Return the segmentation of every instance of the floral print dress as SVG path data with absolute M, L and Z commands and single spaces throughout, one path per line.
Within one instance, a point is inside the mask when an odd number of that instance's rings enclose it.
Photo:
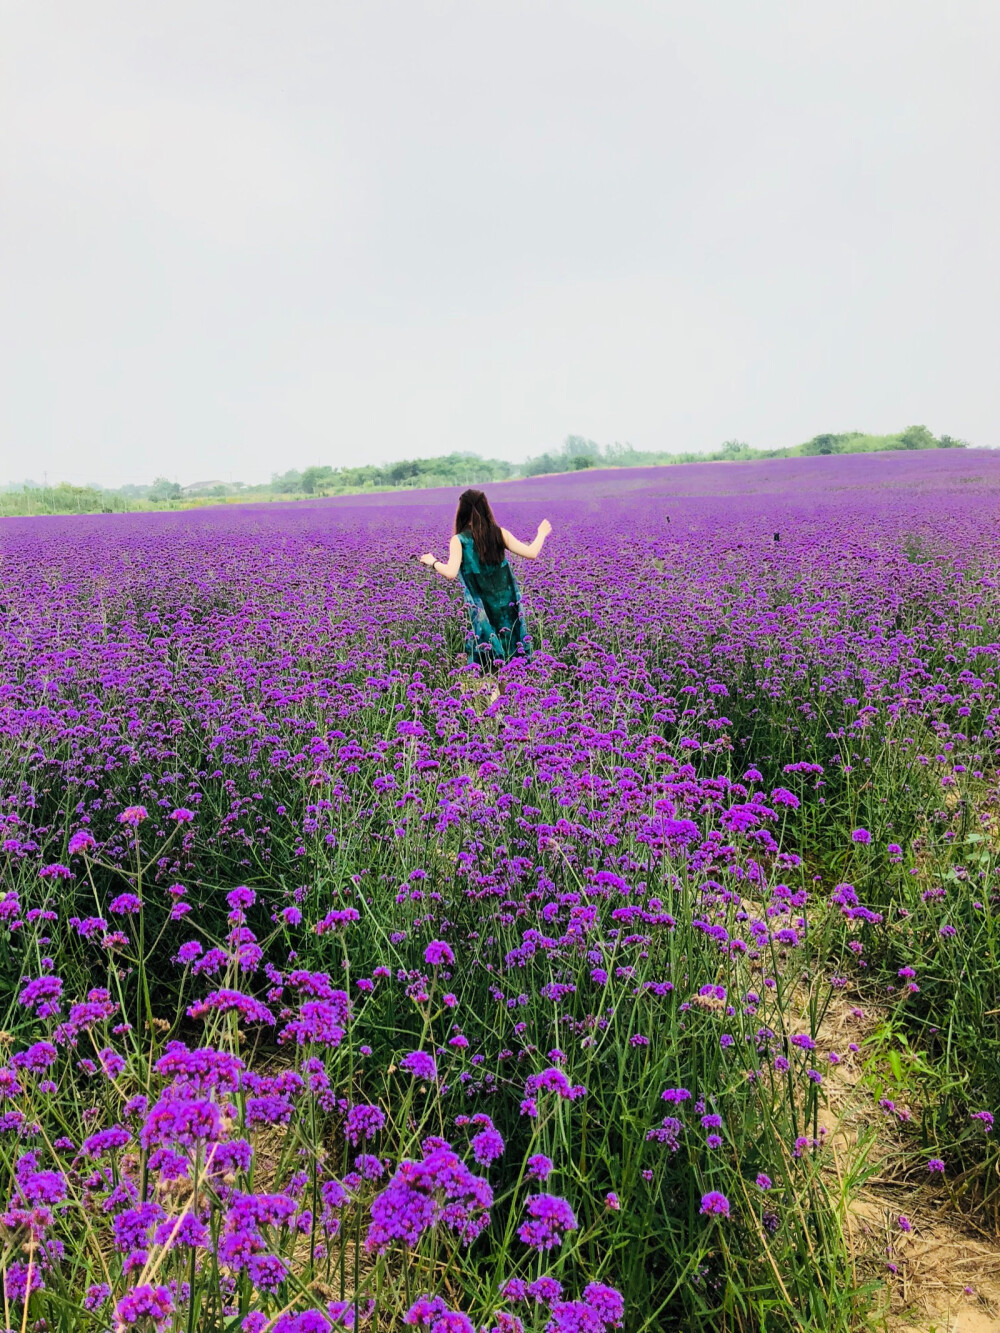
M 532 649 L 523 612 L 519 587 L 513 570 L 505 557 L 500 564 L 490 566 L 480 563 L 471 533 L 466 530 L 458 534 L 463 547 L 459 578 L 470 623 L 466 641 L 469 663 L 476 663 L 488 669 L 495 668 L 517 655 L 530 657 Z

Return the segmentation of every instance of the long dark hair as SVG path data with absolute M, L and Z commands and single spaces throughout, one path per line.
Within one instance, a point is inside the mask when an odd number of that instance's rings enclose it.
M 506 550 L 502 532 L 493 514 L 485 493 L 476 489 L 468 489 L 460 496 L 456 515 L 455 528 L 457 534 L 469 529 L 479 560 L 485 565 L 498 565 L 504 560 Z

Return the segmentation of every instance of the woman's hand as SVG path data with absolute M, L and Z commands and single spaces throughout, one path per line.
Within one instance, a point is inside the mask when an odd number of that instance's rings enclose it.
M 431 553 L 426 553 L 420 556 L 420 562 L 426 566 L 433 566 L 436 561 L 436 557 Z
M 538 531 L 538 536 L 544 539 L 552 533 L 552 526 L 549 520 L 545 519 L 539 524 Z

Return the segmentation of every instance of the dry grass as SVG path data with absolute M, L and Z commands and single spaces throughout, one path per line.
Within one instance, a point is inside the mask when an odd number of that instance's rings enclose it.
M 857 1273 L 864 1278 L 877 1277 L 886 1283 L 884 1302 L 872 1310 L 873 1323 L 895 1333 L 1000 1333 L 1000 1237 L 985 1232 L 952 1206 L 943 1187 L 928 1182 L 915 1185 L 906 1173 L 906 1148 L 895 1121 L 881 1112 L 867 1083 L 863 1053 L 844 1055 L 849 1042 L 860 1044 L 880 1018 L 867 1005 L 865 1019 L 855 1018 L 856 1001 L 843 991 L 832 1001 L 816 1039 L 822 1055 L 833 1049 L 843 1058 L 825 1077 L 826 1104 L 819 1116 L 831 1157 L 831 1185 L 867 1163 L 865 1183 L 847 1207 L 845 1221 L 849 1246 Z M 907 1234 L 897 1225 L 900 1214 L 907 1217 L 913 1229 Z M 913 1120 L 919 1119 L 919 1107 L 910 1107 Z

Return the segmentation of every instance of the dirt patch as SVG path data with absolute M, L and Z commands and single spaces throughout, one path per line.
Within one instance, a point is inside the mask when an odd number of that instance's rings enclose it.
M 848 1207 L 845 1221 L 852 1258 L 859 1274 L 883 1281 L 885 1297 L 876 1313 L 884 1318 L 890 1333 L 1000 1333 L 1000 1238 L 986 1233 L 951 1206 L 944 1187 L 928 1182 L 913 1183 L 913 1149 L 900 1132 L 896 1119 L 883 1113 L 866 1083 L 864 1050 L 851 1053 L 850 1042 L 860 1046 L 881 1017 L 867 1006 L 863 1018 L 857 1002 L 846 993 L 839 993 L 830 1005 L 816 1038 L 822 1054 L 836 1050 L 842 1062 L 829 1068 L 824 1080 L 826 1101 L 818 1120 L 831 1155 L 830 1179 L 842 1179 L 863 1160 L 870 1175 Z M 918 1121 L 920 1107 L 899 1107 Z

